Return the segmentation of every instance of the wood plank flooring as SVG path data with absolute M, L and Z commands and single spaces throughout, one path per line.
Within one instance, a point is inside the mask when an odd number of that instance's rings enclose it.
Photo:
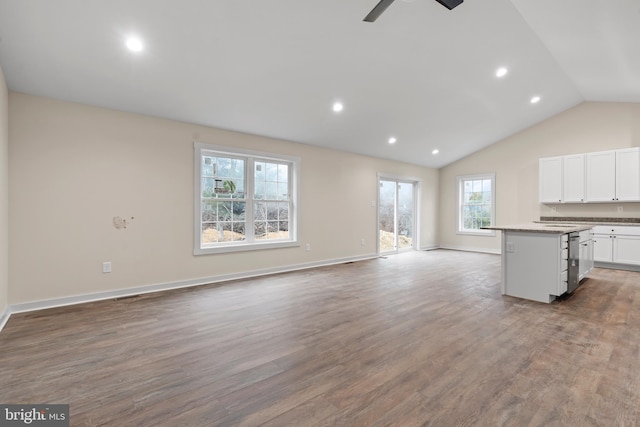
M 500 256 L 441 250 L 409 253 L 372 260 L 187 289 L 13 315 L 0 335 L 0 403 L 69 403 L 72 426 L 635 426 L 640 424 L 640 273 L 597 269 L 570 298 L 548 305 L 500 296 Z

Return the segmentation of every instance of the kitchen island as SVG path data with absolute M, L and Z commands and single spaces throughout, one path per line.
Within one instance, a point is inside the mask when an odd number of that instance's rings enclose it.
M 502 231 L 502 294 L 542 302 L 548 304 L 563 294 L 573 292 L 578 285 L 580 280 L 587 276 L 593 267 L 593 248 L 591 236 L 592 225 L 531 223 L 517 225 L 486 227 L 484 228 Z

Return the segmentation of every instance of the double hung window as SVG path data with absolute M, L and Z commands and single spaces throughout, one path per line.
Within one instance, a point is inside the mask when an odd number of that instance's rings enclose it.
M 480 227 L 493 226 L 495 223 L 495 174 L 482 174 L 484 175 L 462 176 L 457 177 L 458 187 L 458 234 L 496 235 L 494 230 L 484 230 Z
M 296 227 L 297 223 L 297 201 L 298 159 L 285 156 L 219 147 L 196 143 L 195 148 L 196 190 L 195 253 L 200 254 L 260 249 L 297 245 Z

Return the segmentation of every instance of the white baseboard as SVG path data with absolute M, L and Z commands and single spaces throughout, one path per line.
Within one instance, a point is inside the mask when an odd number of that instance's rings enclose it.
M 474 252 L 493 254 L 501 255 L 501 251 L 498 249 L 488 248 L 466 247 L 458 246 L 442 245 L 441 244 L 440 249 L 445 249 L 461 251 Z
M 0 333 L 8 321 L 11 313 L 10 307 L 8 306 L 4 308 L 4 309 L 0 314 Z
M 359 256 L 334 259 L 288 266 L 206 277 L 173 282 L 169 282 L 95 293 L 21 303 L 9 305 L 0 315 L 0 333 L 12 314 L 27 312 L 104 300 L 189 287 L 198 286 L 235 280 L 263 276 L 338 264 L 368 260 L 378 258 L 379 254 L 368 254 Z M 421 250 L 448 249 L 499 254 L 499 250 L 455 247 L 433 245 L 421 248 Z
M 207 277 L 174 282 L 170 282 L 89 294 L 14 304 L 7 307 L 5 323 L 11 314 L 85 303 L 149 293 L 222 282 L 233 280 L 249 278 L 318 267 L 366 260 L 376 258 L 378 254 L 370 254 L 360 256 L 343 258 L 265 269 Z M 4 325 L 0 322 L 0 332 Z
M 640 266 L 626 264 L 622 264 L 605 262 L 595 261 L 593 266 L 600 268 L 611 269 L 631 271 L 636 271 L 636 272 L 640 271 Z
M 438 245 L 432 245 L 428 246 L 423 246 L 419 249 L 422 251 L 427 251 L 439 249 L 441 247 Z

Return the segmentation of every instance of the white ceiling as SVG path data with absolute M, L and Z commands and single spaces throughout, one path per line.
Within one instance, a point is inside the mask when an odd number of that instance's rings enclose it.
M 586 100 L 640 102 L 640 0 L 467 0 L 451 12 L 433 0 L 397 0 L 374 24 L 361 21 L 379 0 L 0 0 L 0 63 L 10 90 L 240 131 L 439 168 Z M 146 49 L 136 54 L 125 49 L 123 40 L 131 33 L 143 38 Z M 341 114 L 332 113 L 331 106 L 338 99 L 346 106 Z M 494 72 L 502 65 L 510 69 L 506 77 L 497 79 Z M 529 102 L 534 94 L 543 98 L 537 105 Z M 390 135 L 399 139 L 394 146 L 386 143 Z

